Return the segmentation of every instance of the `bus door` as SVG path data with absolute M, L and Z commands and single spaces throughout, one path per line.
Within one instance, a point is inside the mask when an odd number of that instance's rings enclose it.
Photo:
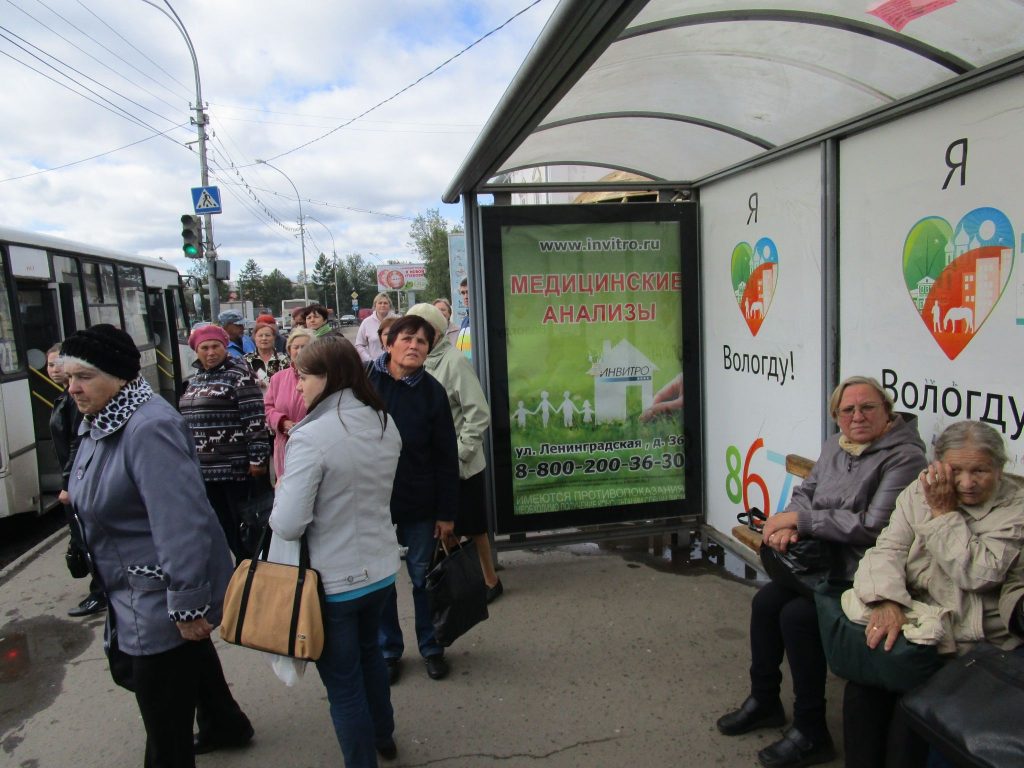
M 150 287 L 147 291 L 148 312 L 155 345 L 154 349 L 157 357 L 156 365 L 159 377 L 159 393 L 171 404 L 176 407 L 178 402 L 177 382 L 180 381 L 179 364 L 176 359 L 177 335 L 174 327 L 169 323 L 162 289 Z
M 32 420 L 36 443 L 39 472 L 40 490 L 44 493 L 59 493 L 61 485 L 61 472 L 52 445 L 49 428 L 49 422 L 54 400 L 64 389 L 48 378 L 46 367 L 46 351 L 62 337 L 56 285 L 32 280 L 17 280 L 15 284 L 22 342 L 29 368 L 28 386 L 31 398 Z

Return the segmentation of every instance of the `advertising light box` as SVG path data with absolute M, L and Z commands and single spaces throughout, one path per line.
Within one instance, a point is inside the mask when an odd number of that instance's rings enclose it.
M 1024 81 L 1020 77 L 963 96 L 840 143 L 840 194 L 842 202 L 840 250 L 840 296 L 841 358 L 843 370 L 871 371 L 895 399 L 897 410 L 915 413 L 926 445 L 950 423 L 966 419 L 987 422 L 1002 433 L 1011 458 L 1007 471 L 1024 472 L 1024 370 L 1024 283 L 1019 266 L 1024 222 L 1024 196 L 1019 169 L 1024 167 L 1024 147 L 1019 140 L 1020 113 L 1007 107 L 1024 101 Z
M 696 213 L 693 204 L 646 204 L 489 207 L 482 210 L 498 532 L 508 533 L 700 513 L 699 439 L 700 383 L 696 301 Z
M 821 153 L 816 148 L 707 186 L 701 189 L 703 310 L 706 423 L 705 435 L 707 523 L 725 533 L 737 524 L 737 515 L 755 507 L 767 513 L 781 511 L 790 498 L 794 478 L 785 472 L 785 455 L 794 452 L 815 459 L 821 448 L 822 383 Z

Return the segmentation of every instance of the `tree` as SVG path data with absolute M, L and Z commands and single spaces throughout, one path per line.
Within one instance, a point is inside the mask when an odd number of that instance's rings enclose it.
M 282 302 L 286 299 L 293 298 L 293 283 L 279 269 L 275 269 L 263 279 L 263 287 L 265 303 L 272 309 L 275 315 L 281 311 Z
M 267 305 L 264 289 L 264 278 L 261 267 L 251 257 L 243 266 L 237 278 L 237 283 L 241 299 L 253 301 L 254 306 L 259 307 Z
M 424 214 L 417 215 L 410 228 L 410 240 L 409 245 L 425 264 L 426 284 L 426 294 L 430 297 L 447 296 L 450 291 L 450 276 L 448 246 L 448 234 L 462 231 L 461 227 L 451 224 L 441 217 L 438 209 L 430 209 Z
M 344 299 L 354 292 L 358 294 L 356 301 L 360 307 L 366 308 L 372 306 L 372 300 L 377 292 L 377 273 L 374 265 L 366 262 L 360 253 L 348 254 L 339 265 L 339 293 L 345 306 L 351 306 Z
M 310 283 L 310 291 L 322 305 L 329 307 L 334 304 L 334 262 L 321 252 L 316 262 Z M 336 312 L 338 308 L 334 307 Z

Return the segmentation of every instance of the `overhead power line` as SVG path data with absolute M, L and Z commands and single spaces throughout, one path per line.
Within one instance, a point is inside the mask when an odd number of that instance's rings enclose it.
M 293 148 L 268 158 L 272 161 L 296 152 L 322 140 L 357 121 L 408 91 L 477 45 L 503 28 L 533 7 L 539 4 L 543 0 L 534 0 L 534 1 L 510 17 L 504 22 L 477 39 L 443 62 L 405 87 L 354 117 L 319 136 Z

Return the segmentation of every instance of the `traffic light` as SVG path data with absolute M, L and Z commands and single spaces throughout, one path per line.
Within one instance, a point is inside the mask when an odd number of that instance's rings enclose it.
M 186 214 L 181 216 L 183 245 L 182 248 L 186 257 L 199 259 L 203 255 L 201 218 L 196 215 Z

